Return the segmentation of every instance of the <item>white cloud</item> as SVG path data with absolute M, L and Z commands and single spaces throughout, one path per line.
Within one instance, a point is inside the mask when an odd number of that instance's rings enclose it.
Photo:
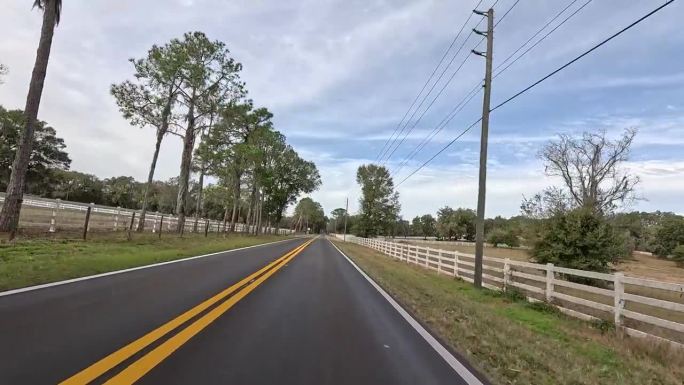
M 73 168 L 105 177 L 124 174 L 144 179 L 153 148 L 153 131 L 130 127 L 120 116 L 108 91 L 109 85 L 132 76 L 128 57 L 141 57 L 153 43 L 162 43 L 189 30 L 204 30 L 212 38 L 225 41 L 236 59 L 244 64 L 243 77 L 256 103 L 274 109 L 276 127 L 291 139 L 302 155 L 317 162 L 325 184 L 313 197 L 322 201 L 327 211 L 342 206 L 347 195 L 353 210 L 359 197 L 354 175 L 358 166 L 373 159 L 391 133 L 476 1 L 458 2 L 387 0 L 305 0 L 294 2 L 271 0 L 195 0 L 153 1 L 123 0 L 112 2 L 83 1 L 65 4 L 62 23 L 57 29 L 40 116 L 54 126 L 65 139 L 73 159 Z M 541 144 L 561 132 L 574 133 L 603 127 L 615 135 L 628 126 L 640 128 L 630 165 L 642 175 L 644 194 L 652 200 L 639 206 L 683 211 L 681 156 L 650 149 L 654 146 L 674 147 L 684 145 L 684 117 L 676 99 L 681 93 L 665 94 L 683 83 L 681 68 L 684 30 L 679 27 L 684 8 L 676 3 L 633 33 L 616 40 L 495 114 L 491 136 L 488 214 L 515 215 L 522 195 L 535 192 L 549 183 L 534 156 Z M 498 79 L 493 98 L 506 97 L 630 22 L 653 6 L 652 2 L 596 1 Z M 475 129 L 426 169 L 400 187 L 406 217 L 434 210 L 443 205 L 474 207 L 479 136 Z M 40 30 L 41 15 L 24 2 L 6 2 L 0 15 L 0 61 L 11 69 L 0 89 L 0 104 L 12 108 L 23 107 Z M 497 29 L 495 63 L 525 40 L 561 6 L 555 2 L 537 0 L 521 3 Z M 413 130 L 391 164 L 394 169 L 399 159 L 428 134 L 448 110 L 482 77 L 482 62 L 470 59 L 427 116 Z M 157 177 L 164 180 L 178 174 L 180 142 L 171 136 L 163 144 Z M 479 96 L 434 141 L 432 151 L 452 139 L 480 111 Z M 416 158 L 402 170 L 403 176 L 422 162 Z M 499 15 L 512 2 L 500 2 Z M 428 149 L 417 158 L 428 158 Z

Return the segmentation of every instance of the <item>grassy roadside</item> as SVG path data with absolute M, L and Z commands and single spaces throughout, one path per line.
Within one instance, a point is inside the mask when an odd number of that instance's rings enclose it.
M 13 245 L 0 244 L 0 291 L 106 272 L 178 259 L 185 257 L 232 249 L 285 239 L 285 237 L 272 235 L 253 237 L 233 235 L 226 238 L 189 234 L 183 238 L 169 237 L 159 239 L 153 234 L 134 234 L 134 239 L 129 242 L 119 236 L 115 238 L 100 237 L 86 242 L 70 240 L 32 240 L 20 241 Z
M 498 384 L 623 384 L 627 385 L 662 384 L 682 385 L 684 377 L 684 355 L 644 341 L 627 338 L 621 339 L 606 325 L 594 325 L 567 317 L 542 304 L 530 304 L 525 301 L 486 290 L 475 290 L 472 285 L 449 277 L 393 260 L 368 248 L 353 244 L 337 242 L 335 243 L 384 288 L 407 307 L 445 341 L 462 354 Z

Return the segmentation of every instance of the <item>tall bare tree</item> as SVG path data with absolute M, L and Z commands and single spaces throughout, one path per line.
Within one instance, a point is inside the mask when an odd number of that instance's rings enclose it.
M 622 205 L 630 203 L 637 198 L 635 189 L 640 180 L 622 166 L 628 160 L 632 143 L 637 132 L 635 129 L 626 129 L 620 138 L 613 140 L 609 139 L 605 130 L 594 133 L 585 132 L 580 138 L 562 134 L 557 141 L 549 142 L 538 155 L 545 162 L 545 171 L 548 176 L 561 177 L 566 187 L 562 189 L 551 188 L 529 200 L 523 201 L 523 211 L 538 212 L 551 212 L 579 207 L 588 208 L 598 213 L 608 213 Z M 538 208 L 546 205 L 550 210 Z
M 0 231 L 15 233 L 17 229 L 23 196 L 26 174 L 28 167 L 34 139 L 34 132 L 45 80 L 55 28 L 60 20 L 62 4 L 62 0 L 35 0 L 33 5 L 43 11 L 43 18 L 40 39 L 25 106 L 25 125 L 21 135 L 12 167 L 12 171 L 5 198 L 4 204 L 0 213 Z

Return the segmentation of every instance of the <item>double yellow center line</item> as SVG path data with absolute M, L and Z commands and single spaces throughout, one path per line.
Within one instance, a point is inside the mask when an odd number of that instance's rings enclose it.
M 314 238 L 294 249 L 252 274 L 154 330 L 116 351 L 71 377 L 61 382 L 60 385 L 81 385 L 89 383 L 150 345 L 217 303 L 222 302 L 186 327 L 138 359 L 107 381 L 105 385 L 116 385 L 133 384 L 169 356 L 176 350 L 213 322 L 281 268 L 291 260 L 315 240 Z

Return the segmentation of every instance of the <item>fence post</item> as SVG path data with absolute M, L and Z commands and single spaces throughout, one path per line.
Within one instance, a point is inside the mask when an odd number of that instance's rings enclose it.
M 119 205 L 117 208 L 117 212 L 115 216 L 114 231 L 116 232 L 118 228 L 119 216 L 121 211 L 121 207 Z
M 614 322 L 617 330 L 622 326 L 622 311 L 624 307 L 624 301 L 623 297 L 624 291 L 624 285 L 623 280 L 624 274 L 620 272 L 614 274 Z
M 205 237 L 209 236 L 208 235 L 209 225 L 209 220 L 207 219 L 205 223 Z
M 130 241 L 131 239 L 131 232 L 134 225 L 135 218 L 136 214 L 135 210 L 132 214 L 130 224 L 127 230 L 127 240 Z
M 156 233 L 157 223 L 156 218 L 153 222 L 152 233 Z M 158 217 L 158 212 L 157 215 Z M 147 221 L 147 216 L 146 219 Z
M 550 303 L 553 297 L 553 292 L 554 288 L 553 281 L 555 276 L 554 273 L 554 265 L 551 263 L 547 263 L 546 266 L 546 289 L 545 291 L 546 301 Z
M 508 287 L 510 284 L 510 261 L 509 257 L 504 259 L 503 274 L 503 292 L 507 291 Z
M 89 205 L 89 209 L 92 211 L 90 212 L 94 211 L 95 205 L 95 203 L 90 203 Z M 90 229 L 90 223 L 88 220 L 88 232 Z
M 87 234 L 89 227 L 89 223 L 91 214 L 92 206 L 89 205 L 87 208 L 84 226 L 83 231 L 83 240 L 85 241 L 87 238 Z
M 457 252 L 456 251 L 452 252 L 454 253 L 454 277 L 456 278 L 460 278 L 459 267 L 459 256 Z
M 55 205 L 53 209 L 50 223 L 50 227 L 49 232 L 53 233 L 56 232 L 56 218 L 57 212 L 60 208 L 61 203 L 61 199 L 57 198 L 59 199 L 56 199 Z
M 437 249 L 437 257 L 438 261 L 437 266 L 437 271 L 438 275 L 441 274 L 442 260 L 442 251 L 441 249 Z
M 158 235 L 158 238 L 161 239 L 161 237 L 163 230 L 163 225 L 164 215 L 162 214 L 160 219 Z
M 424 258 L 425 258 L 424 262 L 424 266 L 427 270 L 429 267 L 429 260 L 431 249 L 430 247 L 426 247 L 425 249 L 425 253 Z

